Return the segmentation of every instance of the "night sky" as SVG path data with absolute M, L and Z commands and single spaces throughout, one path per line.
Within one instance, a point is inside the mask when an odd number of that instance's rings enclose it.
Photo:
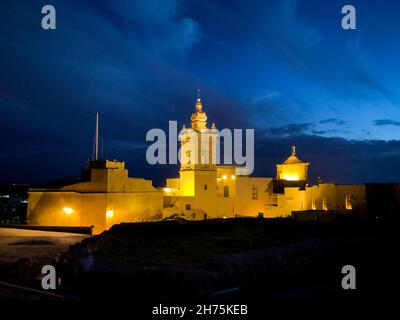
M 126 161 L 130 175 L 152 179 L 159 186 L 167 176 L 177 176 L 177 166 L 152 166 L 145 164 L 146 132 L 152 128 L 167 128 L 169 119 L 188 125 L 200 87 L 204 110 L 218 128 L 255 128 L 255 176 L 275 176 L 275 164 L 284 160 L 290 153 L 290 145 L 295 144 L 301 159 L 311 162 L 310 173 L 312 183 L 318 175 L 323 181 L 343 183 L 400 181 L 400 1 L 322 1 L 318 0 L 290 1 L 279 0 L 243 1 L 113 0 L 69 1 L 4 0 L 0 7 L 0 183 L 38 183 L 58 178 L 79 176 L 92 151 L 96 111 L 100 113 L 105 158 Z M 57 11 L 57 30 L 41 29 L 41 7 L 46 4 L 53 4 Z M 357 11 L 357 30 L 341 29 L 341 7 L 352 3 Z

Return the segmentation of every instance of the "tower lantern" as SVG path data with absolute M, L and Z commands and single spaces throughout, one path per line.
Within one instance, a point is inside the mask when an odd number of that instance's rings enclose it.
M 309 163 L 305 162 L 298 158 L 296 151 L 296 146 L 293 145 L 291 149 L 292 153 L 283 163 L 277 165 L 277 180 L 296 181 L 308 181 L 308 169 Z

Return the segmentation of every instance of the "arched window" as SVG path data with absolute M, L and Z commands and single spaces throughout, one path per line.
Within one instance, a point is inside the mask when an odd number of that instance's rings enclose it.
M 229 197 L 229 187 L 230 186 L 226 185 L 224 187 L 224 197 Z
M 192 151 L 188 150 L 186 151 L 187 163 L 187 164 L 191 164 L 191 152 Z

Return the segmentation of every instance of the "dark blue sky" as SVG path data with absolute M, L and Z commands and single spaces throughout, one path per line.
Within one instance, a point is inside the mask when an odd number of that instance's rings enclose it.
M 145 163 L 146 132 L 153 127 L 166 128 L 170 119 L 187 124 L 195 102 L 197 88 L 201 88 L 205 112 L 218 128 L 255 128 L 256 138 L 255 175 L 275 176 L 275 163 L 285 160 L 292 144 L 296 144 L 300 156 L 311 163 L 311 177 L 321 176 L 324 181 L 345 183 L 400 181 L 400 18 L 400 3 L 396 1 L 320 1 L 316 0 L 208 1 L 149 0 L 137 1 L 120 0 L 66 1 L 6 0 L 0 4 L 0 166 L 0 183 L 34 183 L 67 176 L 78 176 L 92 149 L 95 112 L 100 112 L 106 158 L 125 160 L 132 176 L 152 177 L 158 185 L 167 176 L 177 174 L 175 166 L 151 167 Z M 57 30 L 46 31 L 41 28 L 41 7 L 46 4 L 55 5 L 57 12 Z M 341 29 L 341 6 L 352 3 L 357 12 L 357 30 Z

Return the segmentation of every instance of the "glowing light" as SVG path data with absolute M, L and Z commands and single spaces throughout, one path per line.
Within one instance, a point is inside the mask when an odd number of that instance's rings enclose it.
M 223 219 L 227 219 L 227 216 L 223 216 Z
M 235 175 L 231 175 L 231 179 L 233 180 L 237 177 Z
M 227 176 L 225 175 L 222 177 L 225 181 L 227 178 Z
M 312 210 L 316 210 L 316 203 L 315 199 L 312 199 L 312 205 L 311 203 L 312 209 Z
M 66 215 L 71 215 L 74 211 L 73 209 L 68 207 L 64 207 L 63 210 Z
M 328 207 L 327 200 L 328 199 L 324 198 L 322 204 L 322 208 L 324 211 L 328 211 Z
M 293 181 L 297 181 L 299 180 L 299 176 L 296 174 L 283 174 L 283 178 L 284 180 Z
M 114 215 L 114 211 L 112 210 L 107 210 L 106 213 L 106 218 L 112 218 Z
M 167 187 L 162 189 L 164 190 L 164 191 L 168 193 L 172 192 L 172 188 Z
M 351 195 L 346 195 L 345 198 L 345 209 L 348 210 L 352 210 L 352 206 Z

